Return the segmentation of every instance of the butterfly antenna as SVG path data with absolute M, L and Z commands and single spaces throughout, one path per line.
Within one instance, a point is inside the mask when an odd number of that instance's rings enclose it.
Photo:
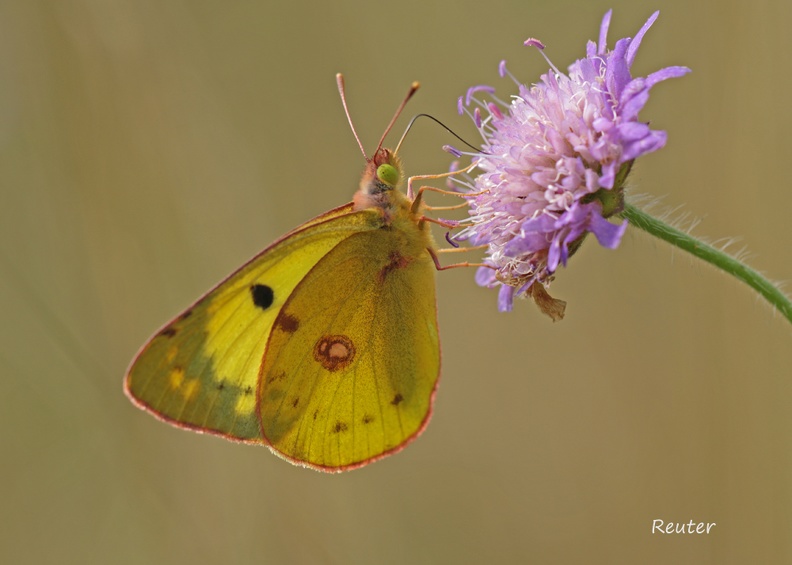
M 465 140 L 450 128 L 438 119 L 428 114 L 416 114 L 410 121 L 395 149 L 394 154 L 397 154 L 402 143 L 405 139 L 407 134 L 410 130 L 418 118 L 425 117 L 434 121 L 464 144 L 471 148 L 477 153 L 483 153 L 481 149 L 474 146 Z
M 396 111 L 393 117 L 384 132 L 377 146 L 377 149 L 374 154 L 375 156 L 379 149 L 381 148 L 385 138 L 392 128 L 407 103 L 419 88 L 421 84 L 416 81 L 411 84 L 409 91 Z M 394 152 L 395 155 L 398 151 L 398 146 Z
M 369 161 L 364 148 L 358 136 L 351 118 L 345 96 L 345 85 L 343 76 L 341 73 L 337 73 L 336 78 L 337 84 L 343 107 L 349 123 L 350 127 L 362 153 L 367 162 Z

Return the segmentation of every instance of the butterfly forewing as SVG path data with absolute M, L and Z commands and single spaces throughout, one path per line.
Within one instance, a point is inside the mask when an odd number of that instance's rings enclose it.
M 331 211 L 307 223 L 285 236 L 254 258 L 208 293 L 189 309 L 163 328 L 142 348 L 129 369 L 125 383 L 127 392 L 137 404 L 174 424 L 245 441 L 261 441 L 260 420 L 255 411 L 259 376 L 264 352 L 273 324 L 283 305 L 299 283 L 321 258 L 354 234 L 378 229 L 382 222 L 380 215 L 371 209 L 355 213 L 348 205 Z

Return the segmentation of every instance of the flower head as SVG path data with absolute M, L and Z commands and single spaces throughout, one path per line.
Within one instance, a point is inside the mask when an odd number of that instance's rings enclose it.
M 473 86 L 459 102 L 459 109 L 470 114 L 483 137 L 482 152 L 470 155 L 481 173 L 472 182 L 473 191 L 469 197 L 470 217 L 456 239 L 469 239 L 474 245 L 487 244 L 486 266 L 479 269 L 476 279 L 479 285 L 499 288 L 499 310 L 511 311 L 514 295 L 530 294 L 544 311 L 558 320 L 563 314 L 563 302 L 550 298 L 544 288 L 560 265 L 565 265 L 590 231 L 604 247 L 617 248 L 627 223 L 615 224 L 606 219 L 622 211 L 624 180 L 635 158 L 665 146 L 666 132 L 650 129 L 649 125 L 638 121 L 638 113 L 648 100 L 650 89 L 660 81 L 690 72 L 686 67 L 668 67 L 644 77 L 632 78 L 630 69 L 643 36 L 659 15 L 654 13 L 634 38 L 619 39 L 612 50 L 607 50 L 606 41 L 611 11 L 603 17 L 598 44 L 589 40 L 585 58 L 576 60 L 564 75 L 546 58 L 551 68 L 536 85 L 526 86 L 512 76 L 501 61 L 500 76 L 510 75 L 520 90 L 508 105 L 494 97 L 495 89 L 488 86 Z M 524 45 L 543 50 L 541 41 L 529 38 Z

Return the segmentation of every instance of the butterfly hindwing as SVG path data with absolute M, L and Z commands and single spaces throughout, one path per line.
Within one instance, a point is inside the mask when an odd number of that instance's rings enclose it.
M 262 370 L 259 395 L 261 423 L 264 437 L 278 453 L 294 461 L 327 470 L 340 470 L 362 465 L 400 448 L 419 433 L 428 421 L 440 363 L 434 287 L 434 268 L 429 254 L 419 242 L 411 249 L 398 230 L 383 228 L 351 235 L 326 254 L 296 287 L 279 313 L 269 340 Z
M 177 425 L 217 434 L 241 441 L 262 442 L 260 421 L 255 411 L 259 376 L 264 352 L 272 327 L 282 307 L 296 287 L 324 256 L 355 234 L 378 229 L 382 222 L 380 214 L 373 210 L 353 212 L 350 204 L 335 209 L 307 223 L 280 239 L 222 282 L 182 314 L 159 331 L 140 351 L 130 367 L 125 382 L 126 391 L 137 404 L 165 420 Z

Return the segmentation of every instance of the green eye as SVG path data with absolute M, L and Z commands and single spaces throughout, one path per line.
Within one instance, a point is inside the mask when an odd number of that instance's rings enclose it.
M 399 174 L 395 167 L 388 164 L 384 164 L 379 166 L 376 173 L 379 180 L 392 187 L 396 185 L 399 179 Z

